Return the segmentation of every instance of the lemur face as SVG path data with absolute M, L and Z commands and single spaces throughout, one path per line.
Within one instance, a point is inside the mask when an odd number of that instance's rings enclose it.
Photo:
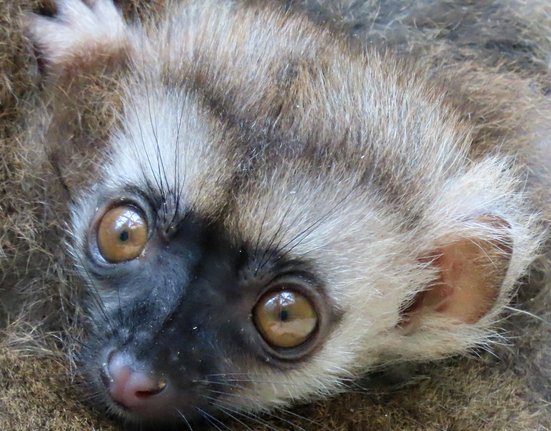
M 434 359 L 489 341 L 494 322 L 537 249 L 540 233 L 535 226 L 535 216 L 527 206 L 511 159 L 498 154 L 470 157 L 471 129 L 445 104 L 419 68 L 376 53 L 355 52 L 300 16 L 287 15 L 276 7 L 214 2 L 183 2 L 149 25 L 127 25 L 110 0 L 97 0 L 88 5 L 78 0 L 59 0 L 54 18 L 33 17 L 29 31 L 44 56 L 51 80 L 67 94 L 82 83 L 77 76 L 115 70 L 118 121 L 112 124 L 88 188 L 77 190 L 71 223 L 72 253 L 89 290 L 86 301 L 88 332 L 80 366 L 99 402 L 128 421 L 185 422 L 196 417 L 266 410 L 301 399 L 334 393 L 344 380 L 388 360 Z

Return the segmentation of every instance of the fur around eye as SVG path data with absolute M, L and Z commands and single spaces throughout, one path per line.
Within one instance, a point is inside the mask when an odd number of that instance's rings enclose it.
M 148 226 L 144 215 L 136 206 L 125 204 L 113 208 L 106 212 L 99 223 L 97 233 L 97 241 L 99 251 L 104 259 L 111 263 L 117 263 L 132 260 L 138 257 L 143 250 L 147 242 L 148 236 Z

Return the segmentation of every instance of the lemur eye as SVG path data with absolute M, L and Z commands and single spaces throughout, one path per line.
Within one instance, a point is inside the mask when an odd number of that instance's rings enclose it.
M 112 263 L 116 263 L 134 259 L 140 255 L 146 244 L 148 237 L 148 229 L 145 217 L 141 211 L 132 205 L 125 204 L 111 209 L 104 214 L 99 224 L 97 234 L 98 247 L 101 254 L 105 260 Z
M 318 321 L 318 316 L 312 304 L 306 297 L 291 289 L 271 291 L 264 295 L 256 305 L 253 312 L 254 321 L 258 330 L 267 343 L 276 348 L 292 348 L 297 347 L 307 341 L 314 333 L 317 327 Z

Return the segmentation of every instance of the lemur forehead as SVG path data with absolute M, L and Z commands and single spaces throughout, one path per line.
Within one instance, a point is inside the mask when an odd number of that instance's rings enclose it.
M 183 88 L 178 91 L 163 86 L 155 82 L 147 82 L 145 87 L 137 91 L 137 85 L 130 88 L 124 100 L 123 128 L 115 132 L 112 138 L 113 144 L 104 176 L 109 186 L 113 188 L 129 184 L 141 188 L 144 192 L 155 191 L 158 195 L 186 200 L 176 203 L 183 208 L 187 207 L 201 212 L 213 212 L 224 199 L 224 190 L 234 174 L 237 155 L 236 149 L 227 144 L 231 132 L 214 116 L 200 99 Z

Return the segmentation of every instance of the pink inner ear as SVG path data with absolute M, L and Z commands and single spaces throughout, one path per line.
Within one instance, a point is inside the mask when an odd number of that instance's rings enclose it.
M 498 281 L 491 267 L 493 258 L 484 256 L 484 246 L 468 240 L 463 240 L 442 249 L 442 254 L 435 263 L 440 270 L 440 278 L 426 293 L 423 305 L 436 312 L 443 313 L 455 320 L 471 324 L 476 322 L 491 310 L 498 296 L 502 279 Z
M 450 321 L 469 324 L 476 323 L 492 309 L 499 295 L 499 291 L 507 271 L 512 250 L 508 245 L 509 241 L 495 241 L 475 239 L 460 239 L 442 247 L 420 261 L 429 262 L 438 269 L 438 277 L 429 285 L 427 289 L 417 294 L 412 304 L 402 312 L 403 319 L 399 326 L 412 330 L 421 323 L 425 316 L 437 314 L 447 317 Z M 498 223 L 495 219 L 491 219 L 494 227 L 506 227 L 506 222 Z M 485 217 L 486 222 L 490 219 Z

